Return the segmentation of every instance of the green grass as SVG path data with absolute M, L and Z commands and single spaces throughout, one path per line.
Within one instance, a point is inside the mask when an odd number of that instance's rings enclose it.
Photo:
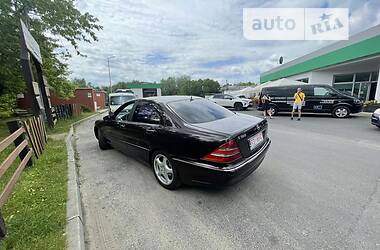
M 43 154 L 39 160 L 34 160 L 33 166 L 25 169 L 20 178 L 11 197 L 3 208 L 2 213 L 6 223 L 7 229 L 7 237 L 0 244 L 0 249 L 66 249 L 66 238 L 65 234 L 66 218 L 67 182 L 67 152 L 64 140 L 55 141 L 49 140 L 46 148 Z
M 94 114 L 93 112 L 81 112 L 83 113 L 79 116 L 65 119 L 59 120 L 54 128 L 55 129 L 49 129 L 47 130 L 48 134 L 52 134 L 54 133 L 58 134 L 60 133 L 64 133 L 68 132 L 71 124 L 75 122 L 85 118 Z
M 67 179 L 67 152 L 66 145 L 64 140 L 55 140 L 49 139 L 45 150 L 42 155 L 38 160 L 33 157 L 33 166 L 25 168 L 18 181 L 13 192 L 4 206 L 1 211 L 7 227 L 7 237 L 0 242 L 0 250 L 7 249 L 66 249 L 66 237 L 65 233 L 66 221 Z M 48 134 L 56 134 L 68 132 L 71 124 L 93 114 L 86 112 L 80 116 L 58 121 L 54 129 L 48 129 Z M 0 179 L 0 192 L 4 188 L 16 169 L 20 161 L 18 158 Z M 0 141 L 9 135 L 5 120 L 0 122 Z M 14 148 L 13 144 L 0 153 L 0 164 Z

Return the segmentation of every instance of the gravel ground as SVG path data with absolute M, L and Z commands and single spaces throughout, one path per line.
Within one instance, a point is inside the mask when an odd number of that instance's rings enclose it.
M 143 164 L 114 150 L 101 151 L 93 134 L 93 126 L 95 118 L 81 124 L 76 128 L 77 148 L 79 154 L 81 190 L 85 214 L 86 242 L 88 249 L 380 249 L 380 129 L 370 125 L 368 115 L 360 114 L 348 119 L 334 119 L 329 116 L 307 116 L 301 121 L 291 121 L 287 115 L 277 117 L 269 122 L 269 135 L 272 140 L 272 145 L 262 165 L 255 172 L 242 182 L 228 188 L 218 189 L 191 187 L 183 187 L 176 191 L 165 190 L 156 181 L 150 168 Z M 246 114 L 259 115 L 256 111 L 245 111 Z

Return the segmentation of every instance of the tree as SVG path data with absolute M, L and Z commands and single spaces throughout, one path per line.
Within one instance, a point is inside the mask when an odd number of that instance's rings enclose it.
M 83 78 L 74 78 L 71 82 L 77 87 L 82 88 L 87 87 L 88 85 L 87 81 Z
M 193 80 L 188 76 L 183 76 L 179 77 L 170 77 L 166 79 L 161 79 L 161 87 L 163 95 L 185 95 L 204 96 L 207 94 L 217 93 L 220 92 L 220 86 L 218 82 L 214 80 L 210 79 L 203 79 Z
M 67 49 L 62 47 L 58 42 L 61 39 L 68 41 L 75 50 L 77 54 L 81 55 L 78 45 L 79 41 L 89 42 L 98 40 L 94 32 L 103 28 L 98 24 L 98 19 L 88 13 L 81 13 L 75 6 L 73 0 L 61 0 L 57 1 L 43 0 L 0 0 L 0 96 L 5 95 L 9 95 L 13 96 L 25 90 L 25 83 L 22 75 L 19 58 L 20 53 L 19 36 L 19 23 L 20 17 L 25 22 L 33 36 L 36 40 L 40 47 L 43 61 L 44 73 L 50 86 L 62 97 L 68 97 L 72 95 L 73 88 L 67 79 L 68 75 L 68 71 L 66 62 L 67 58 L 71 56 Z
M 160 83 L 161 83 L 161 88 L 163 96 L 164 95 L 176 95 L 179 93 L 178 88 L 178 84 L 177 86 L 176 80 L 174 77 L 170 77 L 166 79 L 162 79 Z

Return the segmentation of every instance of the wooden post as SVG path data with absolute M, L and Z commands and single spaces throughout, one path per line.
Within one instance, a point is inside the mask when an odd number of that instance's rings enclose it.
M 0 239 L 3 239 L 6 235 L 6 229 L 5 222 L 2 216 L 1 211 L 0 212 Z
M 18 130 L 18 129 L 22 127 L 22 123 L 18 120 L 14 120 L 14 121 L 7 122 L 8 129 L 10 133 L 11 134 Z M 14 143 L 16 147 L 21 144 L 24 140 L 25 139 L 25 135 L 23 132 L 19 137 L 14 140 Z M 29 147 L 27 145 L 21 152 L 19 155 L 21 161 L 23 160 L 29 151 Z M 30 159 L 27 164 L 28 166 L 32 166 L 32 159 Z

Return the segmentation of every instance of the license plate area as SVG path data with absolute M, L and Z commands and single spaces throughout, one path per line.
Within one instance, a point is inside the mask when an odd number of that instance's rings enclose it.
M 248 139 L 249 147 L 251 151 L 255 149 L 257 146 L 261 145 L 264 140 L 263 132 L 262 131 L 249 138 Z

